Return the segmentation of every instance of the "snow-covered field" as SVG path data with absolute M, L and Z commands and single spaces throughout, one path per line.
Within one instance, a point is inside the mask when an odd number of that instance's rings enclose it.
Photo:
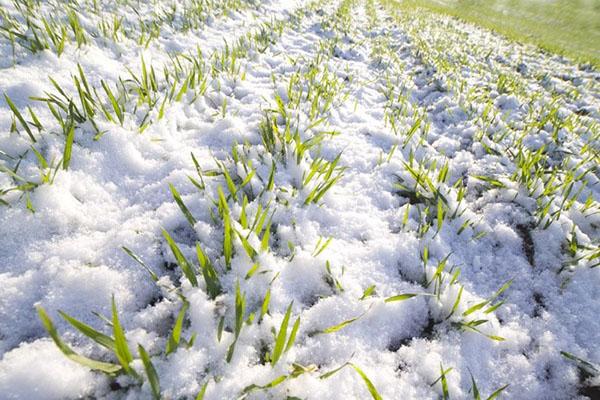
M 143 2 L 132 0 L 0 0 L 0 87 L 2 91 L 0 126 L 0 399 L 240 399 L 487 399 L 559 399 L 598 398 L 600 382 L 600 184 L 600 72 L 453 19 L 418 10 L 407 13 L 391 0 L 168 0 Z

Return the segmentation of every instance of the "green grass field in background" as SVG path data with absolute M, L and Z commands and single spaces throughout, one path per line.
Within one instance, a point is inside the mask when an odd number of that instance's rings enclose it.
M 402 5 L 408 7 L 420 6 L 438 12 L 445 13 L 494 30 L 518 41 L 532 43 L 552 52 L 563 54 L 579 61 L 591 63 L 598 67 L 600 63 L 600 0 L 400 0 Z

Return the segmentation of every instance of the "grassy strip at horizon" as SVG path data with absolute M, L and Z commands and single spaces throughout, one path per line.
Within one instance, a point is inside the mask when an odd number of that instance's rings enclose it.
M 591 64 L 600 68 L 600 2 L 580 0 L 576 1 L 562 0 L 549 1 L 535 0 L 505 0 L 501 1 L 467 0 L 399 0 L 397 6 L 408 9 L 420 7 L 436 12 L 449 15 L 493 30 L 519 42 L 534 44 L 545 50 L 570 57 L 579 62 Z

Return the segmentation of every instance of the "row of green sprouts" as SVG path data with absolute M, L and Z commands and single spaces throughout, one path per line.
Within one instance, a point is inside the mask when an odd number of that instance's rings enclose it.
M 501 66 L 490 75 L 489 49 L 479 49 L 472 41 L 465 43 L 466 36 L 451 25 L 437 26 L 430 18 L 401 15 L 394 10 L 398 3 L 382 2 L 401 25 L 408 28 L 410 38 L 416 48 L 414 54 L 427 70 L 434 71 L 427 83 L 440 92 L 449 92 L 456 96 L 458 106 L 478 128 L 473 138 L 489 156 L 510 160 L 514 167 L 506 173 L 463 176 L 450 185 L 447 161 L 442 168 L 435 167 L 444 157 L 415 160 L 418 147 L 427 147 L 428 112 L 411 102 L 410 95 L 398 77 L 392 85 L 389 78 L 382 92 L 388 100 L 386 122 L 401 139 L 401 144 L 394 145 L 387 156 L 382 155 L 380 162 L 389 161 L 399 146 L 409 151 L 409 158 L 398 178 L 398 194 L 407 200 L 402 226 L 409 226 L 409 208 L 417 206 L 419 214 L 417 232 L 422 238 L 435 227 L 433 237 L 440 232 L 446 219 L 464 218 L 457 232 L 459 234 L 472 227 L 475 240 L 485 234 L 485 230 L 477 233 L 477 224 L 466 206 L 461 209 L 462 200 L 474 189 L 478 192 L 513 190 L 516 198 L 524 192 L 534 201 L 535 207 L 530 211 L 531 229 L 547 229 L 555 223 L 565 224 L 564 215 L 571 219 L 571 233 L 564 238 L 565 255 L 559 273 L 571 266 L 599 267 L 600 251 L 588 229 L 597 230 L 596 217 L 600 209 L 595 195 L 598 178 L 598 123 L 585 112 L 565 112 L 565 104 L 581 98 L 574 88 L 570 96 L 550 91 L 551 102 L 545 100 L 546 92 L 532 92 L 530 84 L 522 75 Z M 457 312 L 463 297 L 463 286 L 458 283 L 459 268 L 448 268 L 448 255 L 424 272 L 423 285 L 433 290 L 426 295 L 454 300 L 447 316 L 453 327 L 482 333 L 494 340 L 503 340 L 498 336 L 480 330 L 503 301 L 496 300 L 510 285 L 510 280 L 487 300 L 471 305 L 461 313 Z M 380 64 L 403 66 L 387 43 L 388 37 L 379 37 L 374 53 Z M 560 352 L 565 358 L 574 362 L 582 377 L 598 376 L 598 367 L 570 353 Z M 515 96 L 521 103 L 518 120 L 493 100 L 498 95 Z M 490 85 L 474 85 L 465 78 L 465 68 L 481 77 L 481 81 L 490 80 Z M 583 243 L 577 239 L 584 235 L 576 222 L 580 219 L 590 221 L 591 228 L 582 228 L 592 238 Z M 451 369 L 440 367 L 443 398 L 449 398 L 446 375 Z M 531 147 L 531 137 L 544 136 L 546 144 Z M 424 247 L 420 256 L 425 266 L 429 263 L 428 248 Z M 472 393 L 475 398 L 481 397 L 473 379 Z M 505 385 L 489 397 L 494 398 L 504 390 Z M 477 57 L 467 57 L 473 46 Z M 534 266 L 534 255 L 528 255 L 529 261 Z M 529 243 L 523 246 L 534 246 L 529 235 Z M 433 323 L 440 324 L 440 318 L 434 318 Z M 445 290 L 454 296 L 444 297 Z M 405 294 L 410 298 L 417 294 Z
M 478 174 L 464 177 L 452 184 L 459 202 L 474 189 L 481 193 L 487 191 L 502 192 L 506 190 L 515 190 L 515 200 L 522 189 L 535 203 L 535 208 L 529 211 L 531 229 L 547 229 L 553 224 L 565 221 L 561 217 L 575 214 L 593 220 L 600 211 L 594 188 L 599 180 L 597 166 L 600 155 L 596 144 L 600 134 L 598 122 L 582 113 L 564 113 L 565 97 L 552 93 L 550 102 L 543 100 L 544 93 L 522 90 L 528 83 L 524 77 L 501 66 L 491 75 L 497 77 L 496 86 L 470 85 L 461 71 L 467 64 L 474 75 L 480 74 L 483 80 L 489 80 L 489 65 L 485 62 L 484 49 L 468 49 L 481 53 L 464 61 L 456 51 L 465 47 L 465 37 L 459 32 L 448 35 L 454 28 L 444 25 L 443 29 L 433 27 L 425 17 L 411 20 L 393 10 L 390 2 L 384 4 L 402 25 L 407 27 L 416 48 L 416 54 L 424 65 L 434 71 L 430 78 L 430 85 L 436 85 L 438 91 L 453 93 L 460 108 L 477 129 L 472 146 L 479 145 L 489 157 L 506 157 L 514 167 L 511 172 Z M 401 148 L 412 153 L 417 147 L 426 146 L 430 124 L 427 111 L 413 103 L 401 77 L 388 78 L 382 92 L 388 100 L 386 107 L 386 122 L 396 134 L 402 138 Z M 600 253 L 596 246 L 581 245 L 575 253 L 566 254 L 561 271 L 568 267 L 578 266 L 597 267 Z M 519 119 L 515 119 L 494 101 L 493 93 L 514 96 L 524 105 L 518 110 Z M 400 69 L 403 65 L 396 60 L 387 37 L 378 38 L 377 56 Z M 438 214 L 437 225 L 443 224 L 444 215 L 457 216 L 452 210 L 444 210 L 445 201 L 441 200 L 438 205 L 429 204 L 429 221 Z M 417 180 L 424 180 L 425 186 L 418 183 L 409 191 L 402 182 L 399 193 L 407 196 L 411 204 L 417 200 L 414 194 L 419 189 L 433 191 L 426 178 L 419 176 Z M 465 220 L 458 230 L 460 234 L 468 227 L 475 228 L 474 220 Z M 531 137 L 545 137 L 545 144 L 531 147 Z M 433 160 L 419 160 L 419 169 L 429 169 Z M 431 34 L 432 40 L 425 43 L 422 33 L 424 29 Z M 388 161 L 398 146 L 394 146 L 387 157 Z M 573 241 L 565 237 L 565 246 Z M 467 185 L 468 181 L 481 184 Z M 464 47 L 453 45 L 457 41 Z M 573 232 L 579 229 L 573 224 Z M 381 163 L 387 158 L 382 155 Z M 419 173 L 410 173 L 416 177 Z
M 81 65 L 72 77 L 72 84 L 68 86 L 59 84 L 55 79 L 49 78 L 53 88 L 43 96 L 30 98 L 33 102 L 45 104 L 53 120 L 41 122 L 43 118 L 30 106 L 21 111 L 8 95 L 4 93 L 4 98 L 13 115 L 11 131 L 27 137 L 31 143 L 29 149 L 22 154 L 1 153 L 9 160 L 8 166 L 2 165 L 0 171 L 10 177 L 14 185 L 0 190 L 0 202 L 5 205 L 10 204 L 4 197 L 12 193 L 19 193 L 19 198 L 25 197 L 28 205 L 31 191 L 43 184 L 51 184 L 59 168 L 68 169 L 77 136 L 91 134 L 94 140 L 98 140 L 115 125 L 137 130 L 141 133 L 153 124 L 164 118 L 169 106 L 181 102 L 191 104 L 211 90 L 220 93 L 220 79 L 225 78 L 240 81 L 246 79 L 242 61 L 254 50 L 264 52 L 282 33 L 284 21 L 274 21 L 265 23 L 255 30 L 240 38 L 233 44 L 225 43 L 222 49 L 205 56 L 199 48 L 194 52 L 170 56 L 170 62 L 158 67 L 141 58 L 138 70 L 128 69 L 128 74 L 119 78 L 113 83 L 103 81 L 91 82 Z M 42 144 L 38 145 L 39 137 L 47 134 L 56 135 L 64 141 L 62 158 L 58 160 L 49 159 Z M 19 170 L 22 160 L 28 159 L 37 164 L 41 176 L 37 179 L 20 175 Z M 213 105 L 216 115 L 227 116 L 227 98 L 223 97 L 223 103 Z
M 194 259 L 190 258 L 186 249 L 182 248 L 168 231 L 163 230 L 163 237 L 181 273 L 181 285 L 174 289 L 182 304 L 163 350 L 151 354 L 142 346 L 132 349 L 120 322 L 114 300 L 112 304 L 112 335 L 108 335 L 62 312 L 61 316 L 79 332 L 107 350 L 116 362 L 88 358 L 77 353 L 62 340 L 47 313 L 40 307 L 38 311 L 44 325 L 60 350 L 69 358 L 91 369 L 103 372 L 112 377 L 120 375 L 130 376 L 130 385 L 148 384 L 155 399 L 162 398 L 159 375 L 153 361 L 156 357 L 167 358 L 179 349 L 193 347 L 196 335 L 184 338 L 185 329 L 189 315 L 189 303 L 184 294 L 191 290 L 203 290 L 211 301 L 218 301 L 226 294 L 234 298 L 233 303 L 219 319 L 214 334 L 217 341 L 230 340 L 223 362 L 230 363 L 234 359 L 238 342 L 249 325 L 264 326 L 266 316 L 270 314 L 271 293 L 270 284 L 260 303 L 248 303 L 239 280 L 249 282 L 266 273 L 260 265 L 261 256 L 272 251 L 272 230 L 274 213 L 286 208 L 295 196 L 285 196 L 286 187 L 278 187 L 275 178 L 279 169 L 288 168 L 292 163 L 305 168 L 301 178 L 293 182 L 301 206 L 318 205 L 327 192 L 341 177 L 344 168 L 338 167 L 339 155 L 333 162 L 317 155 L 319 144 L 335 132 L 317 131 L 318 125 L 325 125 L 330 108 L 339 91 L 336 78 L 328 70 L 319 68 L 319 62 L 307 68 L 300 67 L 289 80 L 288 101 L 274 96 L 275 108 L 266 111 L 259 130 L 262 143 L 256 156 L 256 147 L 248 144 L 234 145 L 229 159 L 214 161 L 215 169 L 203 169 L 192 153 L 196 174 L 188 178 L 200 196 L 209 199 L 211 222 L 221 231 L 220 254 L 205 250 L 200 242 L 196 240 Z M 275 368 L 284 361 L 297 340 L 302 318 L 292 316 L 293 304 L 289 304 L 279 324 L 270 327 L 272 339 L 260 356 L 261 362 Z M 347 367 L 354 370 L 374 399 L 382 399 L 374 385 L 360 367 L 350 361 L 331 371 L 320 371 L 316 365 L 302 365 L 291 361 L 287 368 L 288 372 L 267 383 L 247 385 L 239 394 L 242 398 L 255 391 L 272 389 L 288 380 L 307 374 L 317 373 L 320 379 L 327 379 Z M 249 266 L 244 276 L 238 278 L 234 293 L 228 293 L 223 280 L 233 272 L 232 266 L 236 258 L 242 258 Z M 169 190 L 188 224 L 193 228 L 199 222 L 177 189 L 171 184 Z M 162 280 L 141 258 L 128 248 L 124 248 L 125 252 L 148 271 L 150 278 L 160 286 Z M 218 377 L 205 375 L 203 386 L 195 398 L 203 399 L 212 377 L 218 383 Z M 300 122 L 299 111 L 310 105 L 309 121 Z M 331 240 L 317 246 L 313 255 L 318 256 Z M 267 175 L 254 163 L 270 166 Z M 151 71 L 147 77 L 151 89 L 153 80 Z M 276 273 L 271 280 L 271 284 L 279 277 Z M 304 77 L 314 76 L 306 84 Z M 333 333 L 334 328 L 322 333 Z M 308 131 L 315 133 L 309 138 Z
M 146 48 L 167 29 L 171 32 L 185 32 L 202 28 L 209 17 L 223 15 L 248 8 L 252 4 L 241 0 L 189 0 L 182 3 L 160 4 L 148 10 L 139 10 L 138 2 L 116 1 L 100 5 L 97 0 L 81 2 L 61 1 L 45 3 L 33 0 L 12 0 L 12 7 L 4 6 L 0 8 L 0 37 L 12 45 L 14 60 L 17 48 L 22 48 L 31 53 L 35 53 L 46 50 L 52 51 L 61 57 L 66 44 L 73 43 L 79 48 L 90 44 L 117 43 L 128 39 Z M 81 15 L 92 15 L 95 23 L 89 21 L 83 22 Z M 132 12 L 122 13 L 123 8 Z

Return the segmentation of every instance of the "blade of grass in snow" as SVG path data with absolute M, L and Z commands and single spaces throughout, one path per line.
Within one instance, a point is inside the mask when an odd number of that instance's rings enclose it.
M 372 285 L 365 289 L 362 295 L 359 299 L 359 300 L 363 300 L 375 294 L 376 285 Z
M 360 375 L 364 382 L 367 387 L 368 390 L 374 400 L 383 400 L 383 399 L 371 381 L 363 371 L 356 365 L 352 363 L 348 364 Z
M 129 249 L 128 248 L 123 246 L 122 250 L 126 253 L 134 260 L 144 268 L 149 274 L 151 278 L 154 282 L 158 282 L 158 277 L 143 261 L 143 260 Z
M 12 101 L 5 92 L 4 97 L 6 102 L 13 113 L 23 128 L 27 133 L 31 140 L 35 143 L 36 139 L 32 132 L 27 123 L 17 108 Z
M 67 134 L 65 141 L 65 145 L 63 155 L 63 161 L 62 166 L 64 170 L 67 170 L 70 164 L 71 157 L 72 153 L 72 148 L 74 139 L 75 129 L 74 123 L 70 122 L 72 123 L 68 123 Z
M 195 399 L 196 400 L 203 400 L 208 386 L 208 382 L 206 382 L 202 387 Z
M 152 392 L 154 400 L 160 400 L 161 396 L 160 386 L 159 382 L 159 378 L 155 368 L 152 362 L 151 362 L 149 354 L 146 351 L 143 346 L 138 344 L 138 352 L 142 361 Z
M 440 373 L 441 373 L 440 377 L 429 385 L 433 387 L 436 383 L 441 381 L 442 392 L 442 396 L 444 400 L 448 400 L 450 398 L 448 389 L 448 385 L 446 375 L 454 369 L 452 368 L 444 369 L 441 363 L 440 364 Z
M 288 339 L 286 346 L 284 350 L 284 353 L 290 350 L 293 346 L 295 342 L 296 336 L 299 329 L 300 323 L 300 317 L 298 317 L 295 321 L 289 336 Z
M 208 295 L 212 299 L 216 298 L 221 292 L 221 286 L 218 275 L 212 264 L 206 255 L 202 250 L 199 243 L 196 243 L 196 248 L 197 258 L 201 268 L 202 272 L 206 285 Z
M 229 348 L 227 353 L 226 360 L 228 363 L 231 362 L 234 353 L 235 347 L 243 326 L 243 320 L 245 313 L 245 295 L 242 295 L 240 290 L 239 283 L 236 286 L 235 309 L 235 320 L 234 335 L 234 339 Z
M 313 257 L 316 257 L 324 251 L 331 242 L 333 239 L 333 237 L 328 238 L 321 246 L 322 237 L 319 237 L 318 241 L 312 254 Z
M 192 227 L 196 224 L 196 220 L 191 213 L 181 198 L 180 194 L 172 184 L 168 184 L 172 195 L 175 201 L 189 223 Z
M 401 294 L 392 296 L 385 299 L 386 304 L 387 303 L 391 302 L 402 301 L 418 296 L 420 294 L 412 293 L 407 293 L 405 294 Z
M 271 290 L 272 289 L 268 288 L 263 299 L 263 301 L 261 307 L 261 311 L 259 319 L 259 323 L 263 319 L 264 315 L 268 314 L 269 312 L 269 307 L 271 292 Z
M 116 347 L 114 339 L 96 330 L 90 326 L 84 323 L 79 321 L 65 313 L 59 310 L 59 314 L 70 324 L 86 336 L 93 340 L 97 343 L 110 350 L 114 352 L 116 349 Z
M 578 366 L 586 371 L 591 374 L 594 375 L 600 374 L 600 367 L 597 366 L 579 357 L 578 357 L 571 353 L 563 351 L 561 351 L 560 354 L 567 359 L 575 362 Z
M 179 248 L 173 240 L 166 230 L 162 229 L 162 233 L 168 244 L 177 262 L 185 276 L 193 287 L 197 287 L 198 285 L 197 279 L 191 265 L 187 260 Z
M 67 345 L 63 342 L 50 318 L 42 307 L 38 305 L 37 309 L 39 317 L 48 333 L 51 337 L 56 345 L 62 353 L 70 359 L 84 366 L 93 370 L 97 370 L 112 375 L 119 373 L 122 369 L 121 365 L 98 361 L 80 355 L 75 352 Z
M 310 335 L 325 334 L 334 333 L 342 329 L 356 321 L 364 316 L 366 312 L 364 312 L 358 316 L 341 322 L 341 323 L 334 325 L 319 331 L 316 331 Z
M 254 263 L 250 269 L 248 271 L 245 276 L 245 280 L 247 280 L 249 279 L 258 271 L 259 265 L 258 263 Z
M 248 386 L 243 389 L 242 394 L 246 394 L 256 390 L 273 388 L 281 384 L 289 379 L 293 379 L 306 373 L 312 372 L 317 368 L 314 366 L 310 366 L 306 367 L 299 364 L 294 363 L 292 366 L 292 372 L 288 375 L 281 375 L 264 385 L 260 385 L 254 384 Z
M 189 302 L 185 301 L 180 311 L 179 312 L 171 333 L 168 339 L 165 351 L 165 355 L 168 355 L 177 350 L 179 346 L 181 338 L 181 334 L 185 317 L 186 312 L 189 307 Z
M 290 303 L 287 309 L 281 324 L 278 332 L 276 336 L 275 345 L 272 352 L 271 357 L 271 365 L 274 366 L 276 365 L 283 353 L 287 352 L 293 345 L 298 328 L 299 328 L 300 318 L 296 319 L 296 320 L 288 338 L 287 332 L 293 303 Z
M 112 320 L 113 332 L 115 347 L 115 353 L 124 371 L 132 376 L 137 377 L 137 374 L 130 365 L 133 360 L 124 332 L 119 320 L 114 296 L 112 298 Z
M 341 370 L 348 366 L 352 367 L 360 376 L 363 381 L 367 387 L 368 390 L 371 396 L 374 400 L 383 400 L 383 399 L 375 387 L 372 382 L 362 370 L 356 365 L 350 362 L 348 362 L 331 371 L 325 373 L 319 376 L 320 379 L 327 379 L 337 373 Z

